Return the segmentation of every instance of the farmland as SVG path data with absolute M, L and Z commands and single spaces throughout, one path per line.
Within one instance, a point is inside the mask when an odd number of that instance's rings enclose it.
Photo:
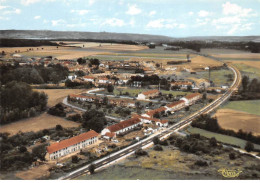
M 189 127 L 188 129 L 187 127 L 187 132 L 193 134 L 199 134 L 207 138 L 215 137 L 217 141 L 224 143 L 230 144 L 234 145 L 239 146 L 242 148 L 244 148 L 246 141 L 238 138 L 229 136 L 216 133 L 207 131 L 199 128 Z M 255 143 L 255 148 L 260 149 L 260 145 L 256 145 Z
M 10 133 L 10 135 L 14 135 L 21 131 L 22 132 L 29 132 L 31 131 L 36 132 L 45 129 L 54 128 L 58 124 L 62 125 L 64 128 L 77 127 L 81 124 L 70 121 L 66 120 L 63 118 L 62 118 L 47 114 L 48 113 L 44 113 L 36 117 L 25 119 L 15 122 L 2 126 L 1 125 L 0 132 L 0 133 L 4 133 L 5 132 Z
M 37 91 L 46 93 L 48 96 L 48 104 L 46 104 L 50 107 L 57 104 L 57 103 L 62 102 L 62 100 L 70 94 L 74 94 L 81 93 L 85 91 L 84 89 L 36 89 Z
M 251 114 L 245 112 L 241 112 L 236 110 L 226 109 L 221 109 L 217 111 L 216 116 L 218 120 L 218 122 L 221 128 L 233 130 L 237 132 L 238 131 L 241 129 L 246 132 L 252 132 L 252 134 L 256 135 L 260 135 L 260 117 L 259 115 Z M 228 119 L 227 117 L 228 115 Z

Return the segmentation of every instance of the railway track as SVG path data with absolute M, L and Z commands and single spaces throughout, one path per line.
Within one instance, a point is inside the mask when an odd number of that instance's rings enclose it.
M 157 137 L 161 139 L 167 138 L 169 136 L 176 131 L 177 131 L 183 128 L 188 125 L 197 117 L 202 114 L 204 114 L 209 113 L 215 109 L 227 100 L 232 94 L 237 89 L 241 82 L 241 75 L 239 71 L 234 67 L 232 65 L 228 65 L 229 69 L 233 71 L 235 77 L 233 82 L 231 86 L 223 95 L 206 106 L 195 113 L 189 116 L 177 123 L 164 130 L 160 133 L 155 135 L 153 135 L 134 144 L 107 156 L 107 157 L 102 158 L 91 163 L 95 165 L 96 169 L 99 169 L 108 166 L 113 163 L 120 160 L 121 159 L 131 155 L 137 150 L 141 148 L 145 148 L 148 147 L 153 144 L 152 139 L 152 138 Z M 88 168 L 90 164 L 89 164 L 64 176 L 59 178 L 60 179 L 73 179 L 83 174 L 89 173 Z

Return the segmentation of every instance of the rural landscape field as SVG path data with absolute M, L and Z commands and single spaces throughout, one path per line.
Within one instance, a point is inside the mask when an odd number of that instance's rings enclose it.
M 20 0 L 8 1 L 2 0 L 0 4 L 0 147 L 0 180 L 70 180 L 74 181 L 97 180 L 253 180 L 260 180 L 260 58 L 259 13 L 260 1 L 249 0 L 245 3 L 241 0 L 197 1 L 136 1 L 119 0 L 111 1 L 98 0 L 74 1 L 54 0 L 43 1 L 35 0 Z

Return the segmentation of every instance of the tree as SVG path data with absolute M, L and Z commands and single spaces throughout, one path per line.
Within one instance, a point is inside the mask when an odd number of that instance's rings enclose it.
M 110 93 L 112 93 L 114 89 L 114 86 L 110 84 L 108 84 L 107 87 L 107 91 Z
M 160 143 L 160 139 L 158 137 L 154 137 L 153 139 L 153 143 L 156 145 Z
M 235 152 L 234 154 L 233 152 L 229 154 L 230 161 L 231 160 L 237 159 L 236 158 Z
M 45 160 L 46 148 L 47 144 L 43 144 L 39 145 L 33 148 L 32 151 L 33 156 L 38 158 L 43 161 Z
M 22 153 L 27 152 L 27 148 L 25 146 L 21 146 L 19 149 L 20 152 Z
M 86 75 L 84 71 L 80 70 L 78 71 L 75 72 L 75 73 L 78 77 L 82 77 Z
M 202 99 L 205 100 L 207 99 L 207 94 L 205 93 L 203 93 Z
M 247 76 L 243 76 L 242 81 L 242 86 L 243 92 L 247 91 L 247 89 L 249 82 L 249 77 Z
M 60 131 L 64 129 L 63 128 L 62 126 L 58 124 L 57 126 L 56 124 L 56 131 Z
M 248 152 L 250 152 L 254 150 L 254 146 L 253 143 L 252 143 L 248 141 L 247 142 L 245 146 L 245 150 Z
M 93 164 L 91 164 L 88 168 L 88 169 L 90 173 L 91 174 L 95 173 L 96 166 Z
M 77 60 L 78 64 L 83 65 L 81 64 L 86 64 L 86 60 L 81 58 L 78 58 Z
M 210 138 L 209 142 L 211 146 L 215 147 L 216 145 L 217 147 L 217 141 L 215 137 L 211 137 L 213 138 Z
M 185 109 L 185 111 L 189 111 L 190 107 L 189 109 L 189 106 L 186 106 Z
M 103 112 L 93 109 L 92 110 L 85 112 L 82 117 L 83 119 L 83 125 L 82 123 L 83 128 L 89 129 L 89 130 L 91 129 L 99 133 L 103 130 L 104 126 L 107 122 L 105 116 Z
M 160 64 L 158 63 L 156 63 L 156 67 L 159 68 L 160 66 Z
M 103 104 L 106 105 L 108 104 L 108 97 L 105 96 L 103 99 Z
M 72 163 L 78 163 L 79 161 L 79 160 L 78 156 L 74 155 L 73 157 L 72 155 Z

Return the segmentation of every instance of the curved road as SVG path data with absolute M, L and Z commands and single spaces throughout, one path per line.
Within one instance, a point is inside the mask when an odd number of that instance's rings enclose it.
M 91 163 L 96 165 L 96 170 L 103 168 L 112 164 L 126 157 L 131 155 L 138 149 L 143 148 L 143 149 L 153 145 L 152 139 L 157 136 L 161 139 L 167 138 L 169 136 L 173 133 L 183 128 L 191 123 L 193 119 L 194 119 L 200 115 L 203 114 L 209 113 L 214 110 L 227 100 L 237 89 L 240 84 L 241 80 L 241 75 L 239 71 L 234 67 L 232 65 L 228 65 L 229 69 L 234 73 L 234 80 L 230 88 L 223 94 L 218 98 L 203 108 L 182 120 L 166 129 L 161 131 L 159 134 L 154 134 L 132 145 L 125 148 L 93 162 Z M 59 178 L 60 179 L 72 179 L 77 177 L 88 172 L 88 168 L 90 164 L 87 165 L 82 167 Z

